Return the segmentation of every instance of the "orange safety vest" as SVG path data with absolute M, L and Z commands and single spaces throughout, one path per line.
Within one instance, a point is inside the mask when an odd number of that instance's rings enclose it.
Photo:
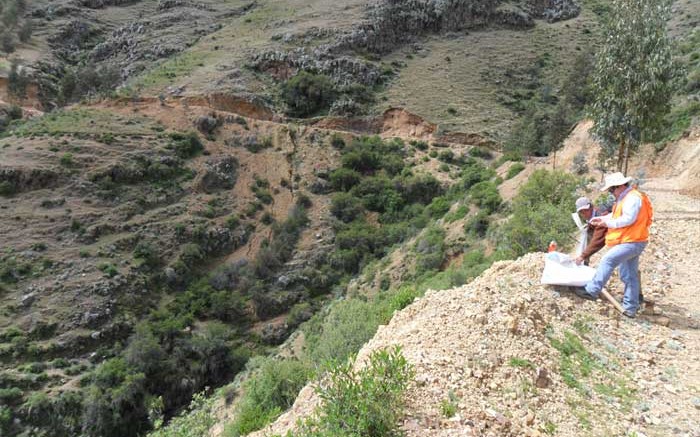
M 640 209 L 635 222 L 628 226 L 620 228 L 609 228 L 606 235 L 605 244 L 609 247 L 625 243 L 644 242 L 648 241 L 649 231 L 652 222 L 653 214 L 653 209 L 650 201 L 647 195 L 633 188 L 618 202 L 613 206 L 612 217 L 614 219 L 619 218 L 622 214 L 624 201 L 630 196 L 638 196 L 642 200 Z

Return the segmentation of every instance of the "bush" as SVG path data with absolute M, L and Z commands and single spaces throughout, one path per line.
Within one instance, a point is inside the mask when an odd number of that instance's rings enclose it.
M 466 163 L 466 168 L 462 169 L 460 182 L 461 188 L 467 190 L 477 183 L 491 179 L 496 174 L 493 170 L 486 167 L 473 160 Z
M 301 117 L 311 116 L 328 109 L 335 99 L 337 94 L 334 86 L 328 76 L 315 74 L 304 71 L 302 71 L 281 85 L 281 92 L 283 101 L 287 104 L 289 115 Z
M 339 191 L 348 191 L 360 182 L 362 175 L 356 171 L 351 169 L 345 168 L 338 168 L 330 173 L 330 183 L 334 190 Z
M 165 428 L 159 429 L 149 434 L 148 437 L 200 437 L 208 434 L 209 429 L 216 423 L 216 418 L 213 411 L 215 397 L 207 399 L 204 394 L 195 394 L 187 410 L 171 420 Z
M 570 211 L 575 201 L 575 191 L 577 187 L 577 180 L 574 176 L 560 172 L 550 172 L 543 170 L 537 170 L 530 177 L 513 200 L 513 214 L 507 222 L 499 228 L 496 238 L 499 249 L 510 256 L 516 257 L 529 252 L 545 250 L 550 240 L 557 240 L 565 248 L 570 234 L 574 229 L 570 216 Z
M 483 147 L 472 147 L 469 151 L 469 156 L 476 158 L 489 159 L 493 157 L 492 153 L 487 149 Z
M 342 136 L 336 133 L 331 136 L 331 141 L 330 139 L 331 146 L 337 149 L 341 150 L 345 147 L 346 143 Z
M 226 427 L 225 435 L 233 437 L 244 435 L 259 429 L 270 423 L 285 410 L 291 407 L 299 392 L 307 382 L 311 374 L 310 369 L 299 361 L 290 359 L 282 360 L 276 360 L 269 358 L 260 359 L 260 366 L 252 376 L 243 383 L 243 397 L 240 399 L 235 421 Z
M 16 186 L 12 183 L 8 181 L 0 181 L 0 196 L 10 196 L 16 193 Z
M 511 179 L 521 172 L 521 171 L 525 169 L 525 165 L 524 164 L 520 162 L 515 162 L 517 163 L 512 164 L 508 170 L 506 177 L 506 179 Z
M 166 148 L 173 150 L 178 157 L 185 159 L 193 157 L 202 152 L 203 146 L 199 137 L 196 132 L 189 132 L 187 133 L 174 133 L 170 134 L 170 140 Z
M 483 181 L 476 184 L 470 188 L 469 193 L 472 200 L 475 204 L 487 212 L 492 213 L 498 210 L 502 202 L 502 199 L 495 184 L 489 181 Z
M 396 211 L 400 209 L 403 205 L 403 199 L 395 189 L 391 181 L 386 176 L 374 176 L 365 178 L 351 190 L 352 194 L 361 199 L 363 204 L 368 210 L 377 212 Z
M 467 221 L 464 226 L 465 231 L 467 235 L 469 235 L 481 238 L 485 236 L 488 230 L 489 224 L 489 216 L 488 211 L 480 211 L 474 216 Z
M 313 362 L 322 363 L 328 361 L 344 362 L 347 358 L 358 351 L 367 341 L 373 337 L 378 326 L 386 321 L 383 317 L 378 306 L 373 303 L 355 299 L 351 299 L 338 302 L 331 307 L 330 311 L 321 323 L 307 325 L 303 327 L 307 341 L 307 356 Z
M 571 170 L 578 175 L 582 175 L 588 172 L 589 168 L 587 163 L 585 151 L 579 151 L 574 157 Z
M 389 350 L 383 349 L 371 353 L 367 366 L 358 371 L 354 371 L 350 362 L 333 367 L 328 374 L 329 383 L 318 386 L 317 391 L 322 402 L 316 416 L 302 425 L 299 436 L 335 436 L 340 437 L 363 436 L 390 436 L 399 434 L 398 422 L 403 412 L 403 394 L 414 375 L 414 370 L 403 356 L 399 347 Z
M 414 249 L 416 253 L 416 274 L 419 275 L 431 270 L 436 270 L 444 263 L 445 257 L 445 245 L 444 241 L 445 235 L 445 230 L 437 226 L 433 226 L 425 231 L 418 239 L 414 245 Z
M 60 160 L 60 164 L 65 167 L 72 167 L 74 164 L 73 154 L 71 153 L 65 153 L 61 156 Z
M 351 222 L 363 214 L 364 210 L 361 201 L 349 193 L 342 192 L 334 195 L 332 198 L 330 211 L 335 217 L 344 222 L 347 223 Z

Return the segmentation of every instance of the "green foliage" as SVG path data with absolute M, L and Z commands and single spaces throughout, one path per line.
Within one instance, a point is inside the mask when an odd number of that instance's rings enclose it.
M 337 191 L 348 191 L 360 182 L 362 175 L 358 172 L 352 169 L 341 167 L 331 172 L 329 178 L 332 188 Z
M 495 176 L 495 172 L 493 170 L 486 167 L 475 160 L 468 160 L 465 165 L 460 175 L 460 179 L 459 183 L 461 189 L 467 190 L 477 183 L 488 180 Z
M 335 361 L 342 362 L 355 353 L 374 335 L 378 326 L 386 321 L 383 309 L 373 303 L 356 299 L 343 300 L 334 305 L 323 321 L 315 324 L 308 324 L 303 327 L 306 337 L 308 350 L 307 355 L 312 362 L 322 363 L 328 361 Z
M 563 141 L 569 133 L 573 124 L 572 117 L 568 105 L 562 100 L 555 106 L 544 104 L 538 101 L 532 101 L 527 105 L 522 118 L 516 123 L 505 144 L 506 151 L 510 153 L 523 153 L 536 156 L 545 156 L 559 149 Z
M 550 172 L 543 170 L 537 170 L 530 177 L 513 200 L 513 214 L 509 220 L 498 229 L 496 239 L 500 250 L 514 257 L 533 251 L 544 251 L 550 240 L 556 240 L 563 247 L 568 246 L 569 236 L 574 229 L 570 217 L 570 210 L 575 201 L 575 191 L 578 185 L 577 179 L 572 175 L 560 172 Z
M 493 157 L 492 153 L 487 149 L 483 147 L 472 147 L 469 151 L 469 156 L 476 158 L 489 159 Z
M 417 240 L 414 246 L 416 254 L 415 260 L 416 264 L 416 275 L 424 274 L 426 271 L 438 269 L 445 262 L 445 245 L 444 241 L 445 235 L 445 231 L 442 227 L 436 226 L 432 226 L 425 231 Z
M 516 162 L 510 166 L 506 175 L 506 179 L 511 179 L 525 169 L 525 165 L 524 164 L 520 162 Z
M 20 100 L 25 98 L 27 93 L 27 88 L 29 84 L 30 80 L 24 67 L 20 65 L 19 61 L 16 59 L 12 59 L 10 70 L 8 77 L 8 91 L 10 95 Z M 19 117 L 14 116 L 14 119 L 20 119 L 22 114 L 20 110 Z
M 167 426 L 148 434 L 149 437 L 200 437 L 208 434 L 209 430 L 216 422 L 216 418 L 213 410 L 215 398 L 206 398 L 205 395 L 201 394 L 195 394 L 187 410 L 171 420 Z
M 509 359 L 508 363 L 511 367 L 515 367 L 526 368 L 535 369 L 536 366 L 530 361 L 529 360 L 516 357 L 513 357 Z
M 592 100 L 592 77 L 595 67 L 595 59 L 592 53 L 587 51 L 583 51 L 576 56 L 571 66 L 570 72 L 562 82 L 562 96 L 564 100 L 573 111 L 575 113 L 580 113 Z
M 15 185 L 9 181 L 1 181 L 0 184 L 0 196 L 4 196 L 8 197 L 13 195 L 14 194 L 15 194 L 17 189 Z
M 281 94 L 283 101 L 287 104 L 289 115 L 300 117 L 304 117 L 311 116 L 328 109 L 335 99 L 337 95 L 337 91 L 328 76 L 310 73 L 306 71 L 300 71 L 297 75 L 291 78 L 281 85 Z
M 340 134 L 334 133 L 331 137 L 330 144 L 331 142 L 331 146 L 337 149 L 341 150 L 345 147 L 346 143 L 344 139 Z
M 469 191 L 470 197 L 474 204 L 475 204 L 487 212 L 492 213 L 497 211 L 501 205 L 502 199 L 495 184 L 489 181 L 482 181 L 472 186 Z
M 73 167 L 74 163 L 73 154 L 71 153 L 65 153 L 61 156 L 60 160 L 60 164 L 65 167 Z
M 360 200 L 356 197 L 348 193 L 342 192 L 333 195 L 331 202 L 330 210 L 333 215 L 340 220 L 346 223 L 350 223 L 363 214 L 364 208 Z
M 311 376 L 310 369 L 300 361 L 290 359 L 280 360 L 269 358 L 264 358 L 258 361 L 260 363 L 253 376 L 245 381 L 242 388 L 244 396 L 240 399 L 236 413 L 234 422 L 226 426 L 225 436 L 233 437 L 242 436 L 259 429 L 271 422 L 292 405 L 298 394 Z
M 674 58 L 670 40 L 667 35 L 667 22 L 670 15 L 670 0 L 613 0 L 610 11 L 610 18 L 604 22 L 604 43 L 596 55 L 596 66 L 593 78 L 593 102 L 591 106 L 591 116 L 594 122 L 593 132 L 604 144 L 603 152 L 606 157 L 617 156 L 617 168 L 621 170 L 626 155 L 634 150 L 644 138 L 659 131 L 670 108 L 674 79 L 678 71 Z
M 458 403 L 459 400 L 453 390 L 449 390 L 447 398 L 442 400 L 440 404 L 440 410 L 443 415 L 447 418 L 453 417 L 457 413 Z
M 339 437 L 362 436 L 389 436 L 400 435 L 398 421 L 401 417 L 403 404 L 402 396 L 414 374 L 414 370 L 402 355 L 399 347 L 388 350 L 377 350 L 370 355 L 367 366 L 355 372 L 350 362 L 338 365 L 331 369 L 328 376 L 328 384 L 320 385 L 317 390 L 322 402 L 316 416 L 303 424 L 298 436 L 310 437 L 314 436 L 323 437 L 335 436 Z
M 489 217 L 489 213 L 485 210 L 481 210 L 467 221 L 464 226 L 465 231 L 467 235 L 469 235 L 480 238 L 485 236 L 488 230 L 490 223 Z
M 166 147 L 174 152 L 179 158 L 186 159 L 196 156 L 203 151 L 203 145 L 197 133 L 192 131 L 185 133 L 170 133 L 170 141 Z
M 20 388 L 16 387 L 11 387 L 7 388 L 0 388 L 0 401 L 4 404 L 11 404 L 16 402 L 22 398 L 23 392 Z
M 104 262 L 98 265 L 98 269 L 103 272 L 106 277 L 110 277 L 110 278 L 115 276 L 120 273 L 117 269 L 113 264 Z
M 121 81 L 121 77 L 120 70 L 114 66 L 99 66 L 91 62 L 76 66 L 66 67 L 61 76 L 54 96 L 44 95 L 50 93 L 46 91 L 40 97 L 44 100 L 51 99 L 57 101 L 62 106 L 79 100 L 87 96 L 105 95 L 113 90 Z

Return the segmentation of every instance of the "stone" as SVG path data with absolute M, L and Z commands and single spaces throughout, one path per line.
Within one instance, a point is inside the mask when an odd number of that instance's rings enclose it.
M 535 383 L 536 387 L 541 388 L 548 388 L 551 383 L 551 379 L 549 378 L 547 369 L 539 366 L 536 370 Z

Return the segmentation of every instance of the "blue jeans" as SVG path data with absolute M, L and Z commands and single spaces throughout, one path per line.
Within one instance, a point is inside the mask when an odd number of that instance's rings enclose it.
M 619 274 L 621 279 L 625 285 L 622 305 L 625 310 L 635 314 L 640 305 L 639 299 L 640 293 L 640 284 L 638 272 L 639 259 L 640 255 L 646 246 L 648 242 L 641 242 L 639 243 L 625 243 L 614 246 L 603 256 L 592 280 L 585 286 L 586 292 L 593 296 L 597 297 L 611 276 L 615 268 L 619 266 Z

